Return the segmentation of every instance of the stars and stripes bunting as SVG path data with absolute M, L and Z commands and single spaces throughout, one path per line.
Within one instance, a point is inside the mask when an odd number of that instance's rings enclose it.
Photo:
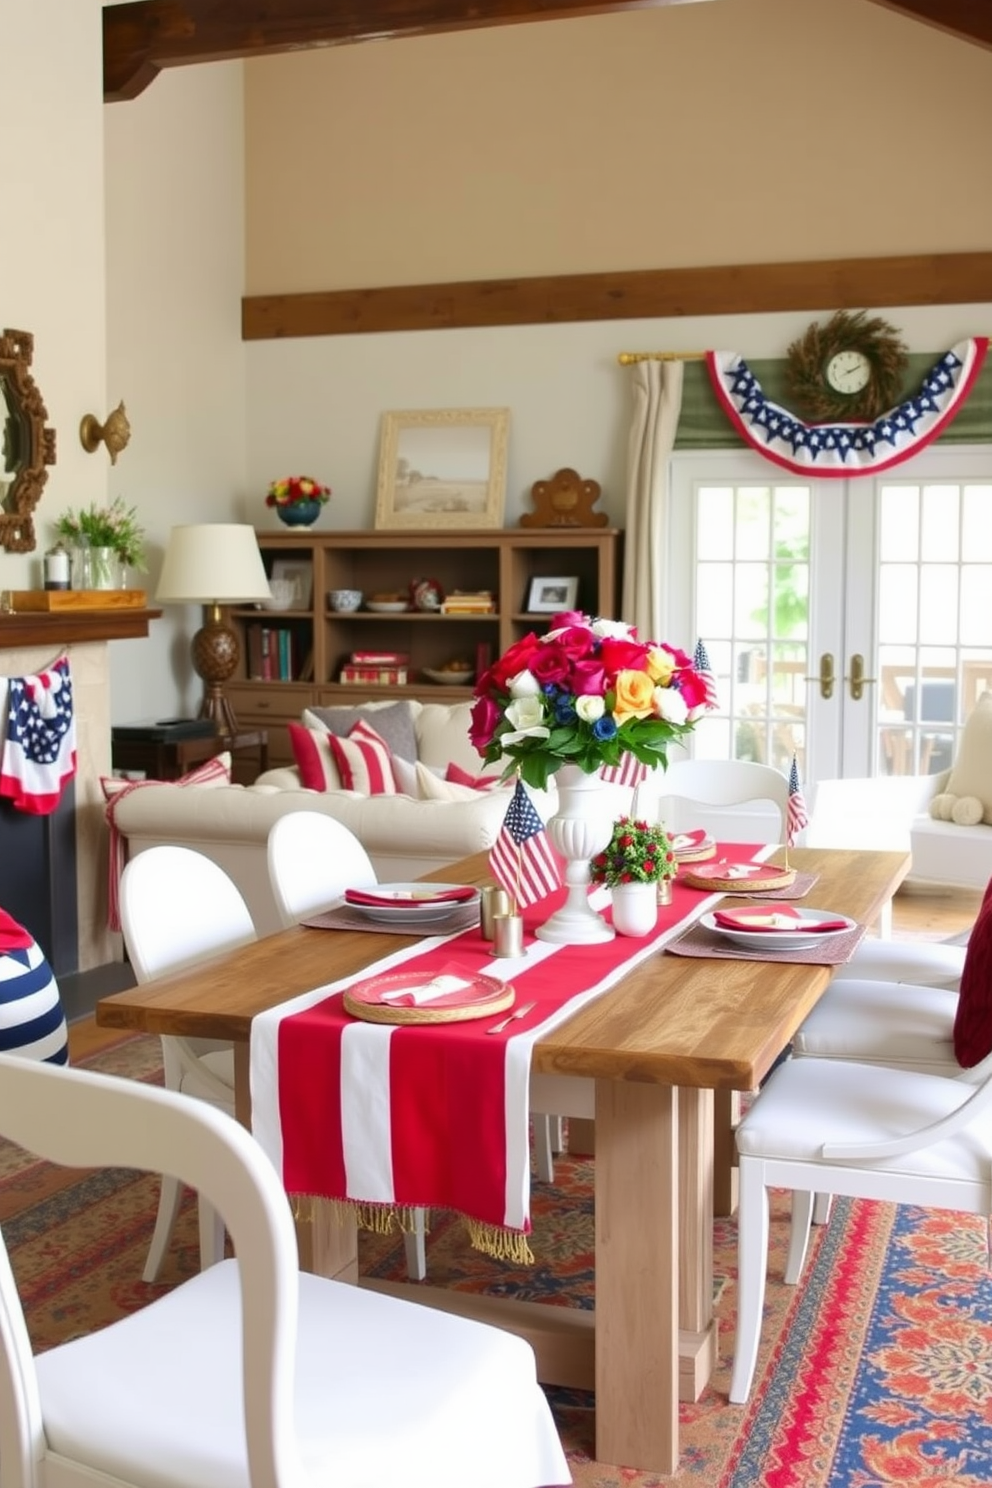
M 706 352 L 706 364 L 717 399 L 739 434 L 763 457 L 797 474 L 831 478 L 847 478 L 878 473 L 911 458 L 933 441 L 954 418 L 973 387 L 988 350 L 988 337 L 973 337 L 956 344 L 939 359 L 923 380 L 918 392 L 871 423 L 807 424 L 783 407 L 770 401 L 738 352 Z
M 541 819 L 522 782 L 518 779 L 507 813 L 489 855 L 490 868 L 497 881 L 515 901 L 518 909 L 525 908 L 558 888 L 562 880 L 558 861 Z
M 799 779 L 797 760 L 794 754 L 789 775 L 787 813 L 787 845 L 792 846 L 798 833 L 808 824 L 808 814 Z

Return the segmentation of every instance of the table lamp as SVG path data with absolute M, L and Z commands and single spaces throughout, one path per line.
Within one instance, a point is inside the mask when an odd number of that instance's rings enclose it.
M 162 603 L 199 603 L 209 608 L 208 620 L 192 639 L 191 652 L 194 669 L 206 686 L 198 717 L 211 719 L 220 734 L 233 736 L 238 730 L 232 706 L 223 693 L 223 684 L 233 676 L 239 662 L 240 648 L 237 634 L 224 621 L 220 606 L 270 599 L 271 592 L 252 525 L 216 523 L 174 526 L 171 531 L 155 598 Z

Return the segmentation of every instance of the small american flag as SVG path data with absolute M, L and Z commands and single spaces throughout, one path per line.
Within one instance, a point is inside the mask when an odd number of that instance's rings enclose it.
M 787 815 L 787 841 L 789 846 L 793 845 L 796 836 L 807 825 L 809 820 L 806 805 L 799 780 L 797 760 L 794 754 L 789 777 Z
M 631 752 L 625 752 L 617 766 L 601 766 L 600 777 L 605 783 L 636 787 L 648 778 L 651 767 L 639 760 Z
M 517 908 L 522 909 L 553 892 L 561 883 L 559 865 L 541 819 L 522 782 L 518 779 L 505 819 L 489 855 L 490 868 L 498 882 L 516 902 Z
M 718 704 L 716 681 L 711 665 L 707 650 L 702 640 L 698 639 L 696 645 L 693 660 L 693 667 L 705 685 L 705 701 L 704 705 L 708 708 L 716 708 Z

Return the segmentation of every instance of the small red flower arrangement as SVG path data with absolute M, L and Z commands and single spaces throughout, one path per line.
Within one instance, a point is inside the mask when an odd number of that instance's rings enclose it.
M 663 826 L 623 815 L 615 822 L 611 840 L 605 849 L 590 861 L 591 881 L 612 887 L 635 883 L 653 883 L 675 876 L 678 867 L 672 839 Z
M 265 498 L 265 504 L 270 507 L 283 507 L 305 503 L 316 502 L 326 504 L 331 494 L 331 488 L 308 476 L 290 476 L 271 482 Z

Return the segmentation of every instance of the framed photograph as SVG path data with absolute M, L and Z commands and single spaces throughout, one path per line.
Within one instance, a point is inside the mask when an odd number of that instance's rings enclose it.
M 291 607 L 294 611 L 308 609 L 312 606 L 313 583 L 313 566 L 311 560 L 286 559 L 277 558 L 273 560 L 271 579 L 286 579 L 294 584 L 294 594 Z
M 569 577 L 535 577 L 531 579 L 526 606 L 527 611 L 533 613 L 553 613 L 576 609 L 579 585 L 579 579 L 576 575 Z
M 498 528 L 503 524 L 509 410 L 505 409 L 450 409 L 390 412 L 383 414 L 375 522 L 375 529 Z

